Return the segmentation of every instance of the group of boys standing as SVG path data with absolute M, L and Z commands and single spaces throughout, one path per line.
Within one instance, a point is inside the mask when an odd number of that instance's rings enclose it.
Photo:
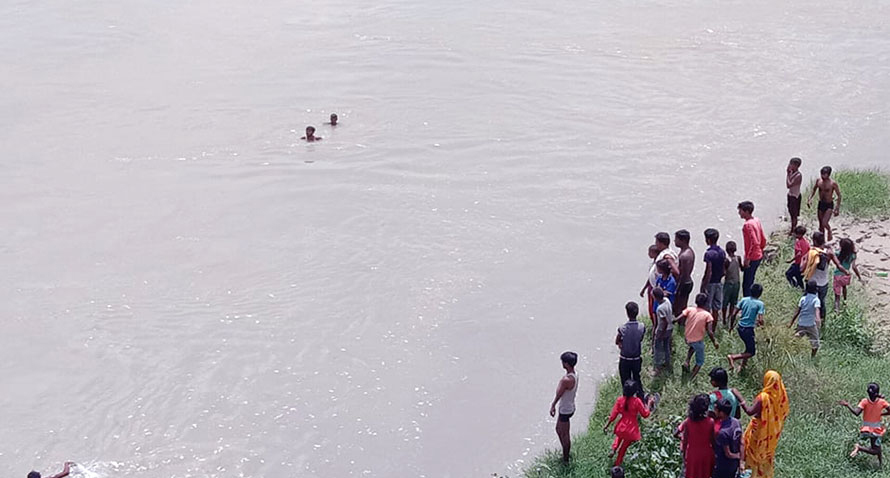
M 763 289 L 756 281 L 756 275 L 764 256 L 767 240 L 760 220 L 754 216 L 754 203 L 745 200 L 737 205 L 738 215 L 744 222 L 742 227 L 743 245 L 742 256 L 737 256 L 738 245 L 729 240 L 722 249 L 718 243 L 720 232 L 710 227 L 703 232 L 707 248 L 704 254 L 705 270 L 692 307 L 687 306 L 695 287 L 693 276 L 695 253 L 690 246 L 691 234 L 684 229 L 674 232 L 673 243 L 679 251 L 671 250 L 671 236 L 665 232 L 658 232 L 647 253 L 652 261 L 647 279 L 639 295 L 647 298 L 647 313 L 653 322 L 652 347 L 656 376 L 671 366 L 673 324 L 683 325 L 687 352 L 683 368 L 693 379 L 704 364 L 705 352 L 704 337 L 708 336 L 715 349 L 720 349 L 715 336 L 716 319 L 721 317 L 730 330 L 737 327 L 738 334 L 745 345 L 745 352 L 727 355 L 731 370 L 740 371 L 756 351 L 754 328 L 763 324 L 765 305 L 760 299 Z M 825 317 L 825 297 L 827 293 L 827 263 L 836 264 L 836 275 L 849 276 L 851 268 L 857 273 L 852 241 L 842 239 L 840 255 L 848 257 L 840 261 L 831 248 L 825 247 L 826 237 L 831 240 L 830 218 L 839 212 L 841 194 L 837 183 L 830 178 L 832 168 L 824 166 L 808 200 L 808 206 L 818 191 L 819 195 L 818 215 L 819 231 L 814 233 L 812 248 L 805 238 L 806 229 L 798 224 L 801 202 L 801 159 L 792 157 L 786 170 L 787 202 L 792 234 L 796 236 L 794 257 L 786 274 L 790 285 L 806 290 L 789 327 L 798 322 L 795 334 L 809 338 L 815 355 L 818 348 L 821 319 Z M 659 398 L 644 393 L 641 380 L 643 343 L 647 327 L 637 320 L 640 310 L 636 302 L 630 301 L 625 306 L 628 321 L 619 327 L 615 342 L 619 349 L 619 374 L 622 384 L 634 383 L 636 397 L 651 408 Z M 574 401 L 577 379 L 574 370 L 578 355 L 568 352 L 561 358 L 567 374 L 561 382 L 551 408 L 551 415 L 555 415 L 559 404 L 558 433 L 563 446 L 563 458 L 568 461 L 570 443 L 568 422 L 574 411 Z M 717 417 L 728 422 L 736 412 L 736 400 L 723 400 L 718 391 L 717 400 L 712 397 L 710 410 L 717 412 Z M 712 383 L 726 389 L 724 369 L 715 369 L 712 374 Z M 835 277 L 836 308 L 842 291 L 846 299 L 846 282 Z M 714 372 L 720 370 L 723 380 L 714 380 Z M 737 399 L 738 392 L 732 391 L 731 397 Z

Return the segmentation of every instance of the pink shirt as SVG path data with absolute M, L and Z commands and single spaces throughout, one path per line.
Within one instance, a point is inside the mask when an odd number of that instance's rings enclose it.
M 742 229 L 744 244 L 745 258 L 750 261 L 760 260 L 763 256 L 763 250 L 766 246 L 767 240 L 762 228 L 761 221 L 757 218 L 753 217 L 745 221 Z
M 802 237 L 797 239 L 794 245 L 794 254 L 793 263 L 799 266 L 802 262 L 802 258 L 809 253 L 810 245 L 806 238 Z
M 715 320 L 708 310 L 695 307 L 688 307 L 682 312 L 681 316 L 686 318 L 685 337 L 687 343 L 697 342 L 703 340 L 706 332 L 706 326 Z

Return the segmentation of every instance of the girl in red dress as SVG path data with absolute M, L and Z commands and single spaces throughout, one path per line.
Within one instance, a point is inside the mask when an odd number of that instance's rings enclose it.
M 685 478 L 710 478 L 715 464 L 715 455 L 712 444 L 715 436 L 714 425 L 714 420 L 707 416 L 710 401 L 708 395 L 700 394 L 693 397 L 689 404 L 688 418 L 680 424 L 678 431 L 681 436 L 681 451 L 684 458 Z
M 615 439 L 609 456 L 617 455 L 614 466 L 621 466 L 628 447 L 641 438 L 638 416 L 645 418 L 650 415 L 650 409 L 653 405 L 655 400 L 653 396 L 648 397 L 648 406 L 635 396 L 638 386 L 637 382 L 633 380 L 627 380 L 623 385 L 623 395 L 617 399 L 613 407 L 608 421 L 603 428 L 606 433 L 609 427 L 620 414 L 621 417 L 614 429 Z

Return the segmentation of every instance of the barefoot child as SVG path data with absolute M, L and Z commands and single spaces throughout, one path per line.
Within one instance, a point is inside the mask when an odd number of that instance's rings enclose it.
M 646 418 L 650 415 L 650 409 L 655 403 L 655 396 L 650 396 L 646 405 L 636 395 L 639 385 L 631 379 L 623 383 L 623 395 L 617 399 L 613 406 L 608 422 L 602 427 L 605 433 L 619 415 L 621 416 L 614 429 L 615 439 L 609 457 L 613 456 L 617 453 L 614 466 L 620 466 L 629 446 L 641 438 L 638 416 Z
M 852 270 L 860 281 L 862 280 L 856 261 L 856 254 L 854 242 L 848 238 L 844 238 L 839 241 L 840 249 L 836 254 L 842 268 L 835 268 L 833 276 L 833 288 L 835 297 L 834 310 L 838 313 L 841 302 L 841 294 L 845 303 L 847 296 L 847 287 L 851 281 L 851 276 L 850 271 Z M 846 273 L 842 272 L 845 268 Z
M 882 465 L 882 458 L 881 439 L 885 432 L 882 422 L 882 415 L 890 414 L 890 405 L 880 393 L 879 384 L 870 382 L 867 387 L 868 398 L 862 399 L 856 407 L 852 407 L 847 401 L 839 401 L 840 405 L 845 407 L 856 416 L 863 415 L 863 421 L 860 430 L 860 438 L 870 441 L 870 447 L 864 447 L 857 442 L 849 456 L 854 457 L 860 452 L 876 456 L 880 465 Z
M 713 325 L 714 319 L 709 310 L 706 309 L 707 303 L 707 295 L 699 293 L 695 299 L 696 307 L 687 307 L 674 321 L 686 320 L 685 333 L 685 337 L 688 348 L 686 361 L 683 367 L 684 371 L 688 371 L 690 367 L 690 361 L 694 353 L 695 356 L 695 364 L 689 380 L 693 379 L 704 364 L 705 352 L 704 337 L 706 332 L 709 337 L 716 350 L 719 346 L 713 332 Z
M 737 248 L 735 241 L 727 241 L 725 249 L 726 253 L 724 289 L 723 294 L 723 321 L 726 325 L 729 318 L 735 315 L 735 307 L 739 299 L 740 283 L 740 274 L 742 263 L 741 257 L 735 255 Z M 730 329 L 733 327 L 730 323 Z
M 712 446 L 714 439 L 714 420 L 708 416 L 709 399 L 707 395 L 700 394 L 693 397 L 689 402 L 688 417 L 677 427 L 681 437 L 681 452 L 684 462 L 685 478 L 710 478 L 715 463 L 715 454 Z
M 662 289 L 666 297 L 671 303 L 673 308 L 675 296 L 678 286 L 676 281 L 671 272 L 671 263 L 667 260 L 661 260 L 656 264 L 659 276 L 656 280 L 656 286 Z
M 664 292 L 660 287 L 656 287 L 651 291 L 657 305 L 655 316 L 657 320 L 657 324 L 654 335 L 654 358 L 655 374 L 658 375 L 664 370 L 670 368 L 672 351 L 673 313 L 671 303 L 665 296 Z
M 795 321 L 798 320 L 798 325 L 795 331 L 795 336 L 801 337 L 805 336 L 809 338 L 812 350 L 811 356 L 815 357 L 819 348 L 820 340 L 821 317 L 820 314 L 820 302 L 817 293 L 818 289 L 815 280 L 809 280 L 806 286 L 806 294 L 800 299 L 798 308 L 787 327 L 792 327 Z
M 802 274 L 801 263 L 804 257 L 809 251 L 810 247 L 809 243 L 805 237 L 807 229 L 803 226 L 797 226 L 794 230 L 795 239 L 794 248 L 794 256 L 789 262 L 790 265 L 785 274 L 788 281 L 793 287 L 804 288 L 804 283 Z
M 569 463 L 571 442 L 570 433 L 570 419 L 573 415 L 575 411 L 575 399 L 578 386 L 577 375 L 574 368 L 577 362 L 577 354 L 570 351 L 563 353 L 560 357 L 563 369 L 567 372 L 559 381 L 554 400 L 551 404 L 550 415 L 552 417 L 556 416 L 557 410 L 559 414 L 556 426 L 556 432 L 562 446 L 564 463 Z
M 739 302 L 736 314 L 741 313 L 741 318 L 739 321 L 737 331 L 739 336 L 745 344 L 745 351 L 740 354 L 733 354 L 727 355 L 730 367 L 738 373 L 743 369 L 749 358 L 753 357 L 756 353 L 755 332 L 755 327 L 760 326 L 764 324 L 763 316 L 765 312 L 765 307 L 763 302 L 759 299 L 762 294 L 764 288 L 759 284 L 753 284 L 751 288 L 751 295 L 748 297 L 743 297 Z M 735 316 L 733 316 L 730 322 L 735 323 Z M 735 362 L 740 360 L 742 361 L 738 366 Z
M 829 166 L 825 166 L 820 171 L 820 177 L 816 182 L 808 199 L 808 207 L 811 207 L 812 200 L 817 191 L 819 192 L 819 197 L 817 217 L 819 224 L 819 231 L 825 234 L 828 242 L 832 241 L 832 230 L 829 223 L 832 216 L 838 216 L 841 202 L 841 193 L 837 182 L 829 178 L 833 169 Z M 837 194 L 837 204 L 834 203 L 834 195 Z
M 829 285 L 829 264 L 832 263 L 844 273 L 848 275 L 849 271 L 840 264 L 832 248 L 825 246 L 825 237 L 823 233 L 817 231 L 812 234 L 812 246 L 807 254 L 803 259 L 801 265 L 804 272 L 803 274 L 805 281 L 816 280 L 818 299 L 819 297 L 821 317 L 824 323 L 827 317 L 827 305 L 826 298 Z
M 787 204 L 791 225 L 791 234 L 793 234 L 796 228 L 800 212 L 801 202 L 801 193 L 802 175 L 799 169 L 801 165 L 801 159 L 796 157 L 790 159 L 789 163 L 786 170 Z

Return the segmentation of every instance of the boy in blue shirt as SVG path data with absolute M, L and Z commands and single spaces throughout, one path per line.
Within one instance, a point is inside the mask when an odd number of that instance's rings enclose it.
M 735 369 L 738 374 L 746 364 L 748 359 L 754 356 L 756 352 L 755 335 L 755 327 L 764 324 L 763 317 L 765 310 L 764 303 L 760 300 L 763 290 L 762 285 L 758 284 L 753 284 L 751 288 L 751 293 L 749 297 L 744 297 L 739 301 L 736 312 L 731 319 L 731 323 L 734 323 L 737 315 L 741 314 L 737 329 L 739 336 L 745 344 L 745 351 L 740 354 L 731 354 L 727 356 L 731 368 Z M 741 359 L 741 363 L 737 368 L 736 361 Z
M 795 336 L 801 337 L 805 336 L 809 338 L 812 350 L 811 356 L 815 357 L 819 348 L 820 342 L 819 328 L 821 327 L 821 304 L 818 294 L 818 287 L 816 281 L 812 279 L 806 283 L 806 294 L 800 299 L 798 308 L 787 327 L 791 328 L 797 319 L 798 325 L 795 331 Z
M 678 285 L 676 280 L 671 273 L 671 266 L 669 260 L 662 260 L 657 263 L 656 266 L 660 276 L 656 280 L 655 287 L 658 287 L 662 289 L 666 298 L 673 304 Z M 652 316 L 655 317 L 655 313 L 657 309 L 657 304 L 653 304 Z M 676 313 L 676 308 L 672 310 Z

